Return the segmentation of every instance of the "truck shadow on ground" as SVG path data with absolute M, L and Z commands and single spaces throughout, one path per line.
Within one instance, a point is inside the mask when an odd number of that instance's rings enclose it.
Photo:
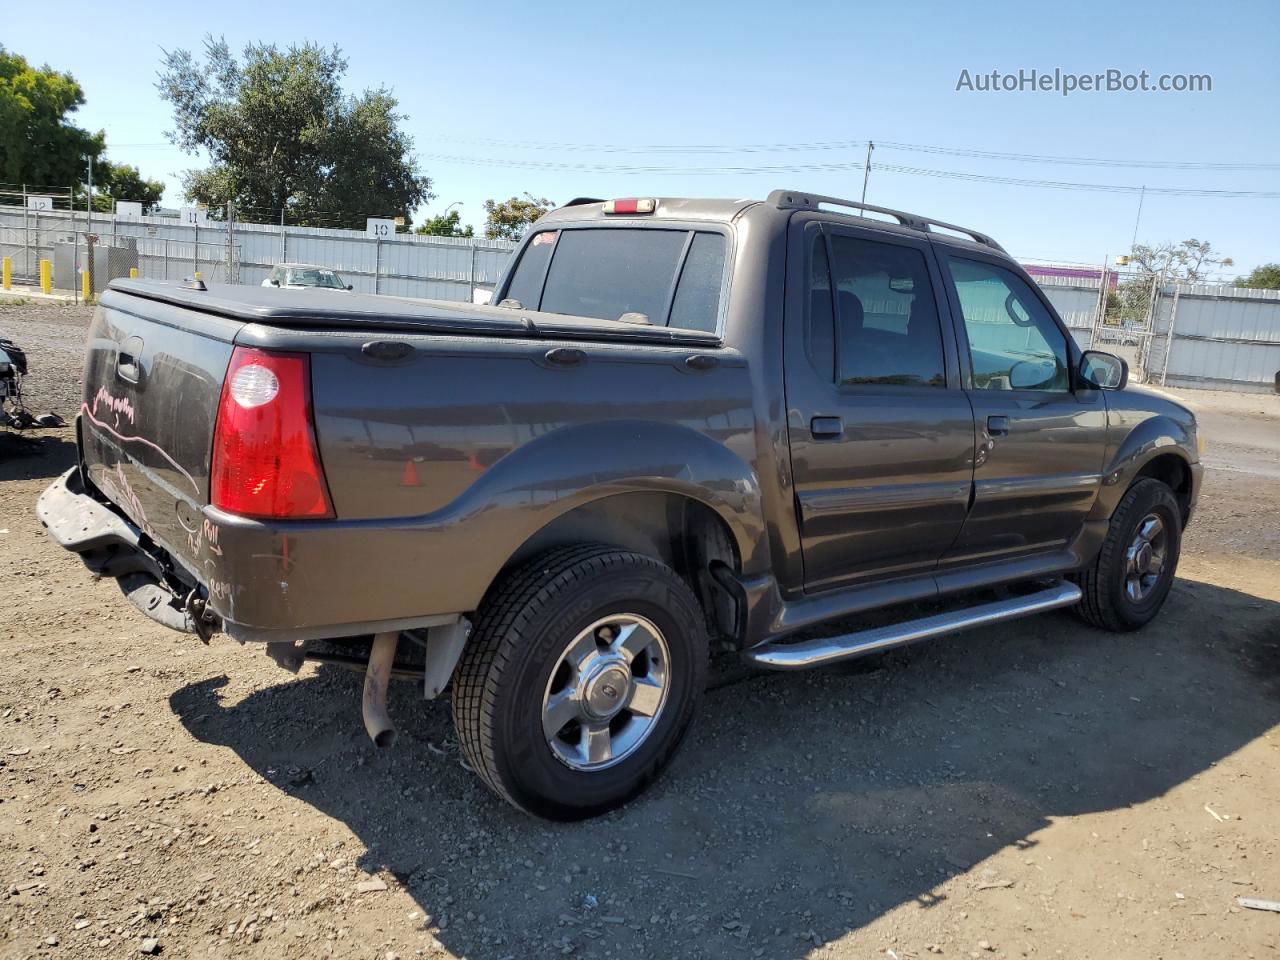
M 6 428 L 0 430 L 0 481 L 46 478 L 53 478 L 63 473 L 76 462 L 77 449 L 73 430 L 67 428 L 18 432 Z
M 1115 636 L 1087 629 L 1067 613 L 1030 619 L 889 654 L 867 669 L 759 676 L 709 692 L 698 724 L 674 766 L 645 796 L 620 811 L 590 822 L 563 826 L 527 818 L 494 799 L 462 765 L 445 703 L 424 703 L 403 683 L 390 704 L 403 733 L 395 750 L 378 754 L 359 729 L 359 677 L 326 670 L 252 694 L 233 706 L 219 700 L 223 676 L 175 691 L 170 706 L 197 739 L 230 747 L 273 785 L 347 825 L 368 848 L 358 866 L 393 873 L 438 928 L 433 935 L 454 954 L 480 960 L 553 954 L 678 957 L 801 957 L 903 903 L 938 904 L 938 885 L 1008 846 L 1031 847 L 1051 818 L 1117 809 L 1157 798 L 1280 723 L 1280 603 L 1181 579 L 1158 623 L 1137 635 Z

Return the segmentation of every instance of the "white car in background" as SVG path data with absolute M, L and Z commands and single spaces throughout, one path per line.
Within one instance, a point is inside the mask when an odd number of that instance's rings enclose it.
M 333 269 L 316 265 L 296 263 L 282 263 L 273 267 L 270 276 L 262 282 L 261 286 L 267 287 L 297 289 L 312 288 L 349 291 L 353 289 L 352 285 L 344 283 L 341 277 Z

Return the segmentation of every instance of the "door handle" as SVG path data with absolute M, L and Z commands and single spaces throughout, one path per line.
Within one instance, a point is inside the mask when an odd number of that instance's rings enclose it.
M 989 436 L 1007 436 L 1009 433 L 1009 420 L 1007 416 L 997 415 L 992 415 L 987 418 L 987 432 Z
M 843 437 L 843 425 L 841 417 L 821 416 L 811 418 L 811 433 L 814 439 L 837 439 Z
M 120 346 L 117 358 L 117 374 L 122 379 L 135 384 L 139 381 L 141 372 L 140 359 L 143 348 L 143 341 L 141 337 L 131 336 L 124 341 Z
M 124 380 L 135 383 L 139 380 L 139 369 L 137 358 L 130 354 L 121 352 L 118 356 L 117 367 L 118 375 Z

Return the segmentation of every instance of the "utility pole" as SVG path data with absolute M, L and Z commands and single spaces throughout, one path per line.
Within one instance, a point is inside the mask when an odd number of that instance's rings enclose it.
M 32 274 L 31 267 L 30 234 L 28 220 L 29 216 L 28 203 L 28 193 L 26 184 L 24 183 L 22 188 L 23 196 L 23 224 L 24 246 L 24 272 L 29 278 Z M 38 239 L 38 229 L 37 231 L 37 241 Z
M 1137 242 L 1138 231 L 1145 193 L 1145 185 L 1143 185 L 1140 191 L 1140 197 L 1136 215 L 1134 232 L 1130 250 L 1131 253 Z
M 233 201 L 227 201 L 226 206 L 227 234 L 227 246 L 225 280 L 228 284 L 236 282 L 233 269 L 234 253 L 234 216 L 235 210 Z
M 871 156 L 874 149 L 874 143 L 868 140 L 866 158 L 864 166 L 864 180 L 862 192 L 861 202 L 865 204 L 870 171 L 871 171 Z

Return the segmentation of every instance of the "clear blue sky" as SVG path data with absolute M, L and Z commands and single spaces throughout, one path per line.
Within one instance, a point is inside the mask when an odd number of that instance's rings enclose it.
M 199 48 L 206 29 L 224 34 L 234 48 L 252 42 L 339 44 L 350 60 L 349 89 L 386 85 L 398 98 L 437 197 L 418 217 L 461 200 L 464 221 L 481 224 L 483 199 L 528 191 L 562 202 L 574 196 L 694 195 L 758 197 L 779 186 L 853 197 L 861 191 L 861 170 L 750 173 L 580 172 L 492 164 L 529 162 L 596 166 L 731 167 L 861 164 L 862 148 L 701 153 L 644 151 L 650 145 L 802 144 L 870 140 L 1027 154 L 1138 160 L 1229 163 L 1280 163 L 1280 3 L 1258 0 L 1223 6 L 1203 3 L 788 3 L 600 2 L 260 3 L 227 0 L 181 12 L 171 3 L 132 2 L 99 19 L 100 4 L 17 5 L 4 13 L 4 44 L 31 59 L 73 72 L 88 94 L 78 122 L 108 134 L 108 155 L 167 181 L 166 202 L 178 204 L 179 171 L 201 162 L 162 144 L 171 116 L 153 88 L 162 48 Z M 1138 197 L 956 180 L 872 169 L 868 199 L 989 231 L 1018 257 L 1089 262 L 1126 250 L 1133 236 Z M 1138 241 L 1208 239 L 1237 261 L 1228 276 L 1280 257 L 1280 200 L 1145 196 Z M 929 169 L 1040 180 L 1246 191 L 1280 191 L 1280 170 L 1148 169 L 1032 163 L 882 149 L 873 161 Z M 1212 93 L 957 93 L 959 73 L 1057 68 L 1081 74 L 1107 70 L 1211 74 Z M 607 145 L 621 150 L 546 149 L 551 143 Z

